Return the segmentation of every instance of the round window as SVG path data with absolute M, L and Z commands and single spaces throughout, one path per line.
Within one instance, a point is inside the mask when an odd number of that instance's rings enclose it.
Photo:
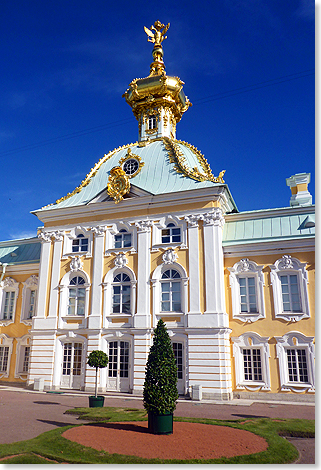
M 123 166 L 123 169 L 127 175 L 131 176 L 135 174 L 139 168 L 139 162 L 135 159 L 130 159 L 126 160 Z

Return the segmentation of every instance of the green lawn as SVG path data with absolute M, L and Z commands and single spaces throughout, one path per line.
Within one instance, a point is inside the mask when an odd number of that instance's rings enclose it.
M 315 421 L 294 419 L 282 420 L 274 420 L 266 418 L 258 418 L 229 421 L 189 418 L 175 418 L 174 421 L 184 421 L 232 427 L 249 431 L 259 435 L 266 439 L 269 445 L 266 451 L 255 454 L 230 458 L 223 458 L 212 460 L 174 460 L 146 459 L 130 456 L 111 454 L 80 445 L 65 439 L 61 436 L 64 431 L 73 426 L 67 426 L 48 431 L 33 439 L 16 443 L 0 445 L 0 464 L 54 464 L 58 463 L 79 464 L 137 464 L 188 463 L 192 464 L 209 463 L 224 464 L 228 463 L 235 464 L 279 464 L 290 463 L 298 459 L 298 453 L 295 447 L 281 436 L 314 437 L 315 429 Z M 147 419 L 144 410 L 124 408 L 103 407 L 105 408 L 75 408 L 65 413 L 74 414 L 91 422 L 141 421 Z

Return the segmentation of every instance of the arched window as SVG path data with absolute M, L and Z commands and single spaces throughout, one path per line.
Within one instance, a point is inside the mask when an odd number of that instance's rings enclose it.
M 132 245 L 132 234 L 128 232 L 124 229 L 121 229 L 118 234 L 116 234 L 114 239 L 115 241 L 115 248 L 124 248 L 131 247 Z
M 181 241 L 181 229 L 178 227 L 173 223 L 168 223 L 170 224 L 167 224 L 166 228 L 162 230 L 162 243 L 180 243 Z
M 85 314 L 85 298 L 86 290 L 84 286 L 85 282 L 84 278 L 80 276 L 76 276 L 71 279 L 69 287 L 68 315 L 81 315 L 81 316 Z
M 77 235 L 77 238 L 72 241 L 72 252 L 74 253 L 83 252 L 87 252 L 88 250 L 88 238 L 87 238 L 82 234 Z
M 174 269 L 168 269 L 162 274 L 161 281 L 161 312 L 181 312 L 181 277 L 178 271 Z
M 114 276 L 112 288 L 113 288 L 112 305 L 112 313 L 131 313 L 131 281 L 129 276 L 125 272 L 120 272 Z

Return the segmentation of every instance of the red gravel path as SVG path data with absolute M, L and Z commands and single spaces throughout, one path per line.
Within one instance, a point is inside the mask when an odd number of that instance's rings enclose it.
M 145 458 L 178 459 L 186 460 L 191 459 L 212 459 L 257 453 L 267 449 L 268 445 L 264 439 L 250 432 L 229 427 L 183 422 L 174 422 L 174 432 L 170 435 L 154 435 L 149 433 L 147 429 L 147 422 L 141 422 L 112 423 L 96 425 L 85 425 L 69 429 L 62 434 L 65 438 L 85 446 L 111 453 L 136 456 Z

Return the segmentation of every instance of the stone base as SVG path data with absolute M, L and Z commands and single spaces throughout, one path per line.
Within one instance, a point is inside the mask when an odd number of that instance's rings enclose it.
M 281 401 L 288 402 L 309 403 L 315 403 L 315 395 L 303 393 L 298 394 L 294 393 L 273 393 L 255 392 L 233 391 L 233 399 L 259 400 L 264 401 Z

